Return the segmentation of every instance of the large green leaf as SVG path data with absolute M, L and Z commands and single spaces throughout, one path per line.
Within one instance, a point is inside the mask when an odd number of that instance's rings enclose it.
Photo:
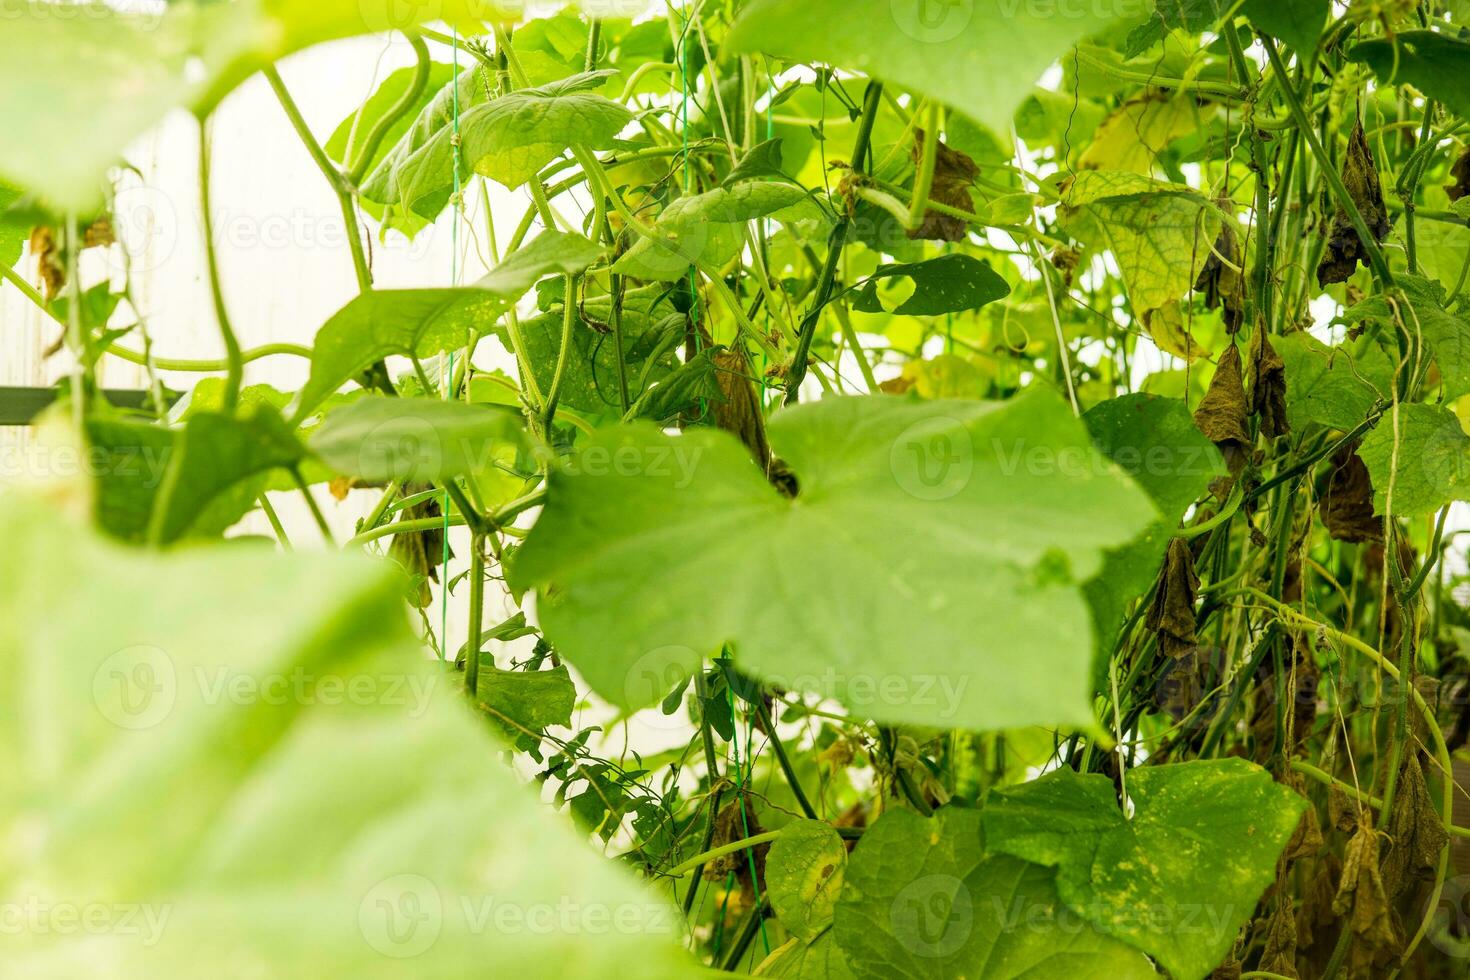
M 1332 8 L 1331 0 L 1293 0 L 1285 3 L 1274 0 L 1246 0 L 1240 11 L 1256 27 L 1288 44 L 1302 55 L 1309 55 L 1315 50 Z
M 513 188 L 520 186 L 575 143 L 597 149 L 606 148 L 633 116 L 625 107 L 591 91 L 605 80 L 607 72 L 584 73 L 537 88 L 518 90 L 488 101 L 478 88 L 467 95 L 463 86 L 484 86 L 478 72 L 466 72 L 461 81 L 458 156 L 462 180 L 474 171 Z M 366 181 L 365 195 L 385 205 L 401 203 L 425 219 L 434 217 L 448 201 L 455 179 L 455 132 L 446 113 L 452 111 L 452 87 L 423 112 L 415 126 Z
M 810 943 L 832 923 L 834 907 L 842 888 L 847 857 L 846 845 L 832 825 L 816 820 L 796 820 L 785 826 L 767 854 L 765 868 L 766 887 L 774 912 L 792 935 Z
M 1061 977 L 1083 980 L 1151 980 L 1157 975 L 1143 955 L 1064 914 L 1049 869 L 1008 857 L 984 857 L 980 813 L 948 807 L 927 820 L 902 809 L 887 813 L 865 834 L 851 858 L 834 925 L 835 940 L 855 977 L 949 980 L 960 977 L 1008 980 Z
M 699 972 L 679 947 L 679 914 L 594 853 L 495 760 L 502 747 L 462 705 L 454 676 L 423 657 L 397 608 L 401 587 L 384 564 L 347 556 L 300 558 L 249 547 L 193 550 L 166 558 L 107 545 L 26 499 L 10 496 L 0 514 L 0 540 L 9 559 L 27 570 L 0 597 L 0 854 L 0 894 L 28 901 L 47 924 L 98 922 L 104 927 L 30 929 L 6 936 L 6 972 L 42 980 L 92 975 L 127 980 L 194 978 L 205 961 L 221 976 L 307 976 L 323 978 L 465 977 L 488 964 L 519 975 L 588 978 L 638 975 L 674 979 Z
M 1010 294 L 1010 285 L 984 261 L 962 253 L 954 253 L 915 263 L 883 265 L 874 272 L 854 306 L 859 312 L 884 313 L 878 293 L 877 282 L 888 279 L 907 278 L 913 285 L 913 293 L 891 312 L 900 315 L 932 316 L 977 309 Z
M 579 235 L 548 231 L 510 256 L 473 286 L 458 288 L 370 291 L 361 294 L 326 322 L 316 336 L 310 376 L 300 398 L 295 417 L 304 418 L 330 394 L 380 360 L 391 355 L 423 357 L 468 346 L 476 336 L 490 334 L 497 319 L 546 274 L 581 272 L 601 256 L 602 249 Z
M 550 725 L 570 726 L 577 699 L 576 691 L 567 668 L 563 665 L 546 670 L 506 670 L 483 666 L 477 680 L 476 696 L 479 708 L 502 726 L 508 737 L 534 736 Z
M 394 355 L 422 358 L 469 345 L 473 330 L 487 335 L 506 306 L 504 298 L 486 290 L 467 287 L 457 288 L 367 291 L 356 297 L 324 324 L 316 335 L 309 378 L 301 394 L 294 414 L 298 421 L 308 416 L 326 397 L 382 359 Z
M 1301 431 L 1313 422 L 1346 432 L 1362 422 L 1391 388 L 1392 367 L 1380 349 L 1370 345 L 1359 358 L 1346 346 L 1331 348 L 1304 331 L 1273 339 L 1273 345 L 1285 364 L 1288 421 L 1293 431 Z
M 298 465 L 306 452 L 274 407 L 251 403 L 236 417 L 210 412 L 191 413 L 181 430 L 120 419 L 92 419 L 87 426 L 88 441 L 95 455 L 96 511 L 100 526 L 123 540 L 141 542 L 150 537 L 163 544 L 188 536 L 214 536 L 223 532 L 251 508 L 269 470 Z
M 453 191 L 452 164 L 445 152 L 448 144 L 427 150 L 430 143 L 447 138 L 455 115 L 487 101 L 494 89 L 493 79 L 483 65 L 464 69 L 456 80 L 444 82 L 430 101 L 421 108 L 411 125 L 379 160 L 363 181 L 361 196 L 367 201 L 388 207 L 387 224 L 411 235 L 437 216 L 448 203 Z
M 743 223 L 769 215 L 777 220 L 797 220 L 821 215 L 802 188 L 788 184 L 747 181 L 674 200 L 660 215 L 654 227 L 658 238 L 640 238 L 615 265 L 615 271 L 644 279 L 673 280 L 685 277 L 691 265 L 699 264 L 717 269 L 738 255 L 745 243 Z
M 1227 956 L 1240 927 L 1252 917 L 1258 901 L 1274 877 L 1277 858 L 1297 825 L 1307 802 L 1252 763 L 1230 759 L 1131 769 L 1125 785 L 1133 810 L 1131 818 L 1120 809 L 1111 778 L 1097 774 L 1080 775 L 1065 767 L 1030 783 L 993 790 L 983 811 L 986 849 L 1056 868 L 1056 888 L 1063 901 L 1093 926 L 1150 954 L 1180 980 L 1202 979 Z
M 510 410 L 430 398 L 362 398 L 329 414 L 310 440 L 311 449 L 336 471 L 371 481 L 436 482 L 489 468 L 496 462 L 496 449 L 526 442 L 521 417 Z
M 886 721 L 973 728 L 1092 724 L 1089 669 L 1093 636 L 1079 585 L 1098 571 L 1103 550 L 1128 541 L 1158 516 L 1153 506 L 1119 470 L 1097 454 L 1062 399 L 1041 389 L 1003 403 L 838 397 L 778 414 L 770 423 L 769 442 L 799 480 L 799 496 L 789 501 L 768 485 L 743 446 L 725 433 L 694 429 L 677 438 L 641 425 L 599 430 L 550 478 L 548 504 L 512 567 L 514 584 L 539 587 L 539 614 L 546 634 L 599 692 L 625 708 L 644 707 L 665 694 L 637 681 L 648 670 L 693 672 L 702 657 L 733 641 L 740 667 L 784 687 L 834 696 L 860 714 Z
M 1444 407 L 1433 405 L 1402 404 L 1386 411 L 1375 429 L 1364 438 L 1358 453 L 1368 469 L 1374 490 L 1374 502 L 1378 514 L 1385 514 L 1390 505 L 1389 494 L 1392 490 L 1391 510 L 1395 516 L 1411 516 L 1433 512 L 1454 500 L 1470 500 L 1470 437 L 1466 436 L 1456 415 Z
M 1447 400 L 1470 392 L 1470 321 L 1445 310 L 1445 291 L 1438 282 L 1415 276 L 1397 276 L 1392 297 L 1380 294 L 1358 302 L 1341 316 L 1344 323 L 1357 324 L 1369 319 L 1380 324 L 1383 338 L 1393 338 L 1403 333 L 1421 340 L 1440 368 Z
M 462 150 L 466 166 L 511 188 L 517 188 L 575 143 L 593 149 L 605 149 L 634 116 L 623 106 L 591 91 L 616 72 L 608 71 L 576 75 L 536 88 L 515 91 L 471 110 L 461 118 Z
M 128 145 L 163 119 L 171 109 L 183 106 L 204 114 L 248 76 L 288 54 L 321 41 L 410 25 L 418 20 L 495 16 L 497 8 L 480 0 L 448 0 L 427 5 L 367 3 L 356 0 L 242 0 L 230 3 L 176 2 L 159 11 L 125 14 L 98 3 L 57 3 L 23 0 L 8 5 L 0 38 L 0 118 L 7 120 L 7 137 L 0 145 L 0 174 L 30 189 L 59 209 L 90 210 L 103 200 L 101 178 Z
M 584 302 L 576 309 L 571 349 L 563 375 L 560 404 L 594 415 L 621 415 L 617 343 L 611 334 L 611 303 L 605 297 Z M 626 293 L 622 309 L 624 360 L 623 370 L 631 398 L 636 404 L 646 385 L 665 378 L 673 368 L 673 351 L 685 338 L 688 320 L 665 298 L 661 289 Z M 565 310 L 559 303 L 543 314 L 520 323 L 526 356 L 541 391 L 548 392 L 560 360 Z M 596 328 L 589 321 L 597 320 Z
M 1463 118 L 1470 118 L 1470 43 L 1443 33 L 1425 30 L 1399 32 L 1394 38 L 1375 38 L 1356 44 L 1349 53 L 1349 60 L 1367 63 L 1384 84 L 1409 84 Z
M 745 7 L 726 44 L 737 53 L 761 52 L 793 61 L 823 61 L 840 68 L 861 71 L 934 98 L 969 114 L 1001 135 L 1009 133 L 1012 113 L 1045 71 L 1079 39 L 1140 16 L 1145 11 L 1083 4 L 1062 15 L 1055 7 L 997 0 L 976 0 L 932 6 L 924 0 L 810 0 L 798 4 L 782 0 L 759 0 Z
M 369 133 L 407 93 L 418 70 L 415 65 L 392 72 L 362 105 L 343 120 L 322 147 L 332 159 L 345 168 L 359 160 L 364 141 Z M 415 103 L 389 127 L 368 164 L 373 169 L 392 153 L 421 115 L 445 90 L 455 76 L 453 66 L 437 62 L 430 62 L 424 89 Z M 472 70 L 464 75 L 466 89 L 473 90 L 471 81 L 476 73 Z
M 1063 192 L 1064 220 L 1076 234 L 1094 246 L 1108 248 L 1114 253 L 1132 304 L 1140 315 L 1179 300 L 1194 285 L 1220 230 L 1221 216 L 1215 207 L 1194 189 L 1181 185 L 1164 183 L 1136 174 L 1124 172 L 1084 171 L 1074 176 Z
M 508 300 L 518 299 L 532 288 L 539 279 L 552 273 L 573 274 L 581 273 L 603 256 L 605 249 L 580 235 L 549 230 L 510 255 L 476 284 L 477 288 L 486 289 Z

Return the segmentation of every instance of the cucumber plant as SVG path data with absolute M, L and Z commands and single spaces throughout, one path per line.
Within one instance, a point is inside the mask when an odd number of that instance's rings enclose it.
M 1470 629 L 1458 502 L 1470 500 L 1470 149 L 1470 8 L 1458 1 L 713 0 L 662 4 L 232 0 L 110 5 L 19 0 L 0 19 L 0 277 L 56 321 L 60 378 L 0 510 L 12 571 L 0 598 L 0 935 L 18 976 L 185 976 L 207 955 L 231 976 L 461 976 L 517 970 L 547 976 L 995 977 L 1464 977 L 1470 952 Z M 338 204 L 356 289 L 310 337 L 248 350 L 237 340 L 216 254 L 210 119 L 241 84 L 268 86 Z M 197 117 L 201 249 L 220 360 L 171 359 L 127 273 L 94 281 L 82 258 L 117 243 L 127 146 L 180 107 Z M 334 38 L 400 34 L 414 54 L 330 133 L 312 130 L 275 64 Z M 416 289 L 378 288 L 372 246 L 446 231 L 486 250 L 483 276 L 448 268 Z M 302 496 L 326 541 L 293 541 L 274 504 Z M 306 381 L 290 392 L 258 381 L 267 357 L 304 360 Z M 118 395 L 102 383 L 114 358 L 141 366 L 148 390 Z M 352 539 L 333 540 L 327 508 L 362 503 Z M 520 202 L 521 220 L 497 223 L 491 193 Z M 240 532 L 258 512 L 274 539 Z

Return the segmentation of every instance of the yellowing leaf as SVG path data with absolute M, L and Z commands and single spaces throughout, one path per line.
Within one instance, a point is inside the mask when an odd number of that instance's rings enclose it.
M 1192 288 L 1218 234 L 1223 219 L 1216 207 L 1191 187 L 1157 181 L 1138 174 L 1116 171 L 1082 171 L 1062 189 L 1063 220 L 1075 234 L 1096 247 L 1106 247 L 1114 253 L 1135 312 L 1140 315 L 1177 301 Z
M 1128 171 L 1146 175 L 1152 173 L 1156 157 L 1174 140 L 1195 131 L 1214 112 L 1211 108 L 1198 106 L 1189 98 L 1182 96 L 1171 97 L 1161 92 L 1152 92 L 1129 100 L 1107 117 L 1094 134 L 1093 139 L 1079 159 L 1080 168 L 1108 171 Z

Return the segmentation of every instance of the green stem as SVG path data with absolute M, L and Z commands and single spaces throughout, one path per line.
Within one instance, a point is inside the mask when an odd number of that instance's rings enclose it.
M 704 708 L 708 697 L 707 685 L 702 662 L 696 669 L 694 677 L 695 692 L 701 706 L 699 729 L 707 767 L 707 779 L 710 789 L 706 826 L 701 851 L 706 852 L 710 849 L 715 831 L 724 785 L 719 775 L 718 760 L 708 713 Z M 685 892 L 682 904 L 686 917 L 690 914 L 703 877 L 705 862 L 699 862 L 694 866 L 693 875 Z
M 682 877 L 696 868 L 720 857 L 739 852 L 751 847 L 774 841 L 781 836 L 782 831 L 776 830 L 762 833 L 713 848 L 695 856 L 665 873 L 670 877 Z
M 359 185 L 371 166 L 377 151 L 386 135 L 401 118 L 414 108 L 427 86 L 431 64 L 429 52 L 422 38 L 418 33 L 410 31 L 405 34 L 416 55 L 416 68 L 408 88 L 402 95 L 375 124 L 362 144 L 355 163 L 349 169 L 346 180 L 354 186 Z M 352 153 L 354 148 L 348 147 L 348 154 Z
M 805 377 L 810 350 L 816 330 L 828 301 L 849 229 L 850 219 L 845 213 L 834 227 L 829 239 L 827 256 L 819 278 L 811 307 L 798 328 L 797 343 L 788 372 L 785 403 L 789 405 L 799 401 L 801 384 Z M 870 80 L 865 94 L 863 111 L 855 141 L 851 164 L 854 175 L 862 176 L 876 117 L 882 102 L 883 83 Z
M 484 599 L 485 561 L 483 535 L 477 534 L 472 538 L 470 580 L 469 622 L 466 649 L 465 684 L 467 693 L 473 698 L 477 695 Z
M 258 496 L 257 500 L 273 531 L 285 552 L 293 550 L 290 540 L 278 515 L 270 502 L 266 493 L 262 492 Z
M 239 342 L 231 324 L 224 299 L 215 245 L 213 223 L 210 204 L 210 162 L 211 154 L 209 130 L 206 119 L 199 119 L 199 177 L 202 212 L 202 224 L 206 261 L 212 297 L 218 326 L 226 352 L 226 378 L 222 399 L 222 412 L 231 416 L 237 407 L 242 386 L 244 362 Z
M 159 370 L 189 373 L 211 373 L 229 370 L 229 361 L 225 359 L 195 359 L 169 358 L 152 356 L 151 364 Z M 289 355 L 309 360 L 312 356 L 312 350 L 305 346 L 288 343 L 274 343 L 241 351 L 241 362 L 247 364 L 266 357 L 280 355 Z M 134 364 L 147 367 L 151 359 L 145 354 L 114 344 L 108 346 L 107 353 Z
M 338 201 L 360 291 L 365 292 L 372 288 L 372 277 L 359 232 L 359 225 L 352 196 L 352 187 L 347 178 L 336 168 L 310 130 L 299 109 L 274 66 L 268 66 L 263 72 L 299 138 L 326 179 Z
M 568 274 L 564 276 L 564 289 L 565 289 L 562 332 L 559 351 L 555 369 L 542 414 L 544 427 L 549 431 L 553 422 L 571 352 L 574 328 L 577 321 L 577 303 L 576 299 L 579 288 L 578 275 Z
M 1288 104 L 1292 117 L 1316 160 L 1337 204 L 1349 218 L 1367 254 L 1375 276 L 1385 288 L 1394 284 L 1393 276 L 1378 244 L 1346 186 L 1311 125 L 1297 93 L 1289 81 L 1289 77 L 1273 40 L 1258 30 L 1257 36 L 1269 58 L 1273 69 L 1281 83 L 1279 87 Z
M 816 820 L 820 819 L 806 796 L 778 734 L 764 698 L 758 697 L 753 702 L 759 719 L 769 737 L 770 745 L 776 756 L 779 764 L 798 805 L 808 819 Z
M 924 221 L 937 163 L 938 138 L 942 112 L 938 103 L 930 103 L 928 125 L 925 129 L 918 173 L 916 177 L 909 212 L 907 230 L 912 232 L 921 227 Z
M 345 547 L 359 547 L 380 538 L 402 534 L 442 530 L 445 525 L 446 517 L 430 517 L 388 523 L 367 529 L 352 538 L 346 543 Z M 450 527 L 465 526 L 466 520 L 462 515 L 450 514 L 446 518 Z
M 307 504 L 310 512 L 322 535 L 328 545 L 335 545 L 334 538 L 328 522 L 298 466 L 291 470 L 293 479 L 299 489 Z

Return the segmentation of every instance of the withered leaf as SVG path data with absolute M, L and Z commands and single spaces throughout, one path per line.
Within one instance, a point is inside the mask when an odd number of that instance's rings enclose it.
M 1244 320 L 1245 282 L 1240 272 L 1231 266 L 1240 267 L 1243 256 L 1238 253 L 1236 235 L 1227 222 L 1222 227 L 1213 249 L 1203 265 L 1194 287 L 1195 291 L 1204 293 L 1207 309 L 1221 308 L 1227 332 L 1232 335 L 1238 331 Z
M 1286 409 L 1286 387 L 1284 362 L 1271 344 L 1263 329 L 1258 329 L 1252 340 L 1251 355 L 1251 387 L 1250 410 L 1260 418 L 1262 432 L 1269 438 L 1285 435 L 1289 430 Z
M 1397 948 L 1399 943 L 1380 870 L 1379 857 L 1379 834 L 1372 828 L 1370 819 L 1365 817 L 1359 821 L 1356 831 L 1347 843 L 1342 874 L 1332 907 L 1337 916 L 1349 916 L 1348 923 L 1355 936 L 1353 959 L 1355 967 L 1364 965 Z
M 1073 285 L 1075 274 L 1082 257 L 1081 251 L 1077 248 L 1058 244 L 1049 255 L 1049 261 L 1058 271 L 1062 278 L 1065 285 L 1069 288 Z
M 1193 568 L 1193 557 L 1185 538 L 1172 538 L 1169 545 L 1154 598 L 1146 619 L 1146 627 L 1157 633 L 1161 649 L 1167 657 L 1178 658 L 1192 651 L 1196 645 L 1196 619 L 1194 606 L 1200 582 Z
M 1339 858 L 1329 851 L 1323 857 L 1306 887 L 1297 917 L 1298 946 L 1301 950 L 1315 945 L 1320 929 L 1324 936 L 1331 937 L 1336 920 L 1332 907 L 1341 868 Z
M 48 226 L 36 226 L 31 233 L 29 243 L 30 254 L 36 258 L 39 275 L 42 281 L 44 298 L 49 301 L 61 293 L 66 286 L 67 276 L 62 236 L 56 229 Z M 111 221 L 104 215 L 88 225 L 83 233 L 83 249 L 110 246 L 116 241 Z
M 1324 839 L 1316 807 L 1309 804 L 1303 813 L 1297 827 L 1283 852 L 1283 859 L 1289 862 L 1313 856 L 1319 852 L 1324 843 Z M 1281 781 L 1306 800 L 1307 796 L 1304 777 L 1294 770 L 1288 770 Z
M 1242 973 L 1242 966 L 1239 960 L 1232 957 L 1213 969 L 1208 980 L 1240 980 Z
M 1388 235 L 1391 226 L 1378 172 L 1360 120 L 1350 137 L 1341 170 L 1343 182 L 1369 230 L 1378 242 Z M 1319 285 L 1343 282 L 1350 278 L 1360 261 L 1366 261 L 1367 253 L 1351 220 L 1339 205 L 1325 234 L 1327 247 L 1317 271 Z
M 1333 456 L 1333 465 L 1321 511 L 1322 522 L 1333 539 L 1348 542 L 1382 541 L 1383 521 L 1375 516 L 1371 478 L 1367 468 L 1357 453 L 1358 444 L 1357 440 L 1339 449 Z
M 975 210 L 968 189 L 979 174 L 979 168 L 972 158 L 938 140 L 935 145 L 934 175 L 930 193 L 931 201 L 968 212 Z M 907 233 L 909 238 L 954 242 L 964 241 L 967 235 L 968 225 L 965 220 L 928 209 L 920 227 Z M 917 170 L 923 167 L 925 132 L 916 128 L 911 154 Z
M 1409 751 L 1399 773 L 1392 813 L 1389 817 L 1387 831 L 1389 843 L 1382 862 L 1382 877 L 1388 895 L 1396 897 L 1406 891 L 1415 879 L 1432 877 L 1438 865 L 1441 852 L 1450 839 L 1430 797 L 1417 751 Z
M 1247 410 L 1238 348 L 1233 343 L 1227 345 L 1218 362 L 1215 373 L 1206 394 L 1194 413 L 1195 424 L 1203 434 L 1223 450 L 1229 448 L 1243 452 L 1251 442 L 1247 421 Z
M 1454 182 L 1444 187 L 1450 201 L 1457 201 L 1470 194 L 1470 149 L 1466 149 L 1451 168 L 1450 175 Z
M 705 875 L 714 881 L 721 881 L 733 872 L 739 885 L 742 907 L 753 907 L 755 900 L 755 880 L 765 881 L 765 863 L 770 844 L 762 844 L 716 858 L 705 864 Z M 711 847 L 716 848 L 763 832 L 749 797 L 742 793 L 740 799 L 726 803 L 716 815 Z M 752 878 L 752 861 L 756 878 Z
M 1266 924 L 1264 949 L 1258 966 L 1258 970 L 1298 980 L 1301 976 L 1296 967 L 1298 940 L 1297 925 L 1289 896 L 1284 896 L 1278 900 L 1276 909 Z
M 879 388 L 884 394 L 901 395 L 913 389 L 917 383 L 914 377 L 902 375 L 879 383 Z
M 427 608 L 432 602 L 430 583 L 439 581 L 438 569 L 445 557 L 445 539 L 441 528 L 395 535 L 388 554 L 403 566 L 417 585 L 413 599 L 417 608 Z M 433 496 L 406 508 L 401 513 L 400 522 L 441 517 L 442 511 L 439 502 Z M 404 489 L 405 495 L 411 495 L 430 489 L 429 484 L 407 484 Z
M 1194 647 L 1165 665 L 1156 689 L 1155 704 L 1176 721 L 1183 721 L 1199 704 L 1203 695 L 1203 665 L 1199 647 Z
M 723 403 L 712 406 L 716 426 L 736 436 L 747 446 L 764 471 L 770 469 L 771 453 L 766 434 L 763 411 L 752 383 L 752 369 L 745 352 L 727 347 L 716 352 L 710 357 L 717 373 L 717 381 L 724 398 Z

